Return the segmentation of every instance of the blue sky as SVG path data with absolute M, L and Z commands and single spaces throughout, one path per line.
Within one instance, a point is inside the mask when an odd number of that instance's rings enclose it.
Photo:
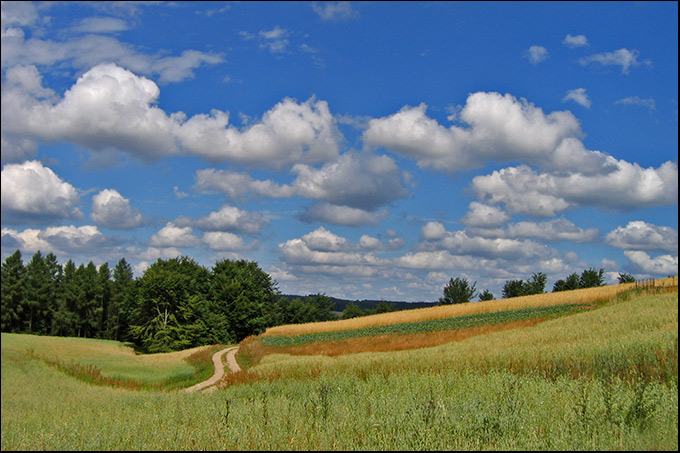
M 2 2 L 2 260 L 19 248 L 26 263 L 36 251 L 55 253 L 60 262 L 115 264 L 124 257 L 138 276 L 156 259 L 187 255 L 207 267 L 224 258 L 254 260 L 277 281 L 281 292 L 296 294 L 322 293 L 342 298 L 437 301 L 450 277 L 464 278 L 500 298 L 503 283 L 542 272 L 548 275 L 548 288 L 572 272 L 604 267 L 607 283 L 616 283 L 620 271 L 641 279 L 678 274 L 678 17 L 677 2 L 193 2 Z

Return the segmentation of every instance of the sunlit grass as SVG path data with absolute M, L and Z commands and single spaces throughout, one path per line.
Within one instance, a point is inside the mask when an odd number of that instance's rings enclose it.
M 83 372 L 98 370 L 102 377 L 125 381 L 133 381 L 140 384 L 155 385 L 171 382 L 185 382 L 193 379 L 197 371 L 195 363 L 190 363 L 189 357 L 202 351 L 212 351 L 214 347 L 204 346 L 176 352 L 156 354 L 136 354 L 133 348 L 117 341 L 63 337 L 57 337 L 2 333 L 2 354 L 17 357 L 24 355 L 32 356 L 52 364 L 64 367 L 74 366 Z M 210 357 L 207 357 L 207 364 L 211 366 Z
M 616 295 L 635 287 L 634 283 L 606 286 L 564 292 L 549 293 L 505 299 L 438 306 L 392 312 L 361 317 L 345 320 L 276 326 L 268 329 L 260 336 L 264 337 L 277 336 L 292 336 L 317 333 L 358 329 L 404 323 L 411 323 L 479 314 L 566 304 L 587 304 L 610 299 Z

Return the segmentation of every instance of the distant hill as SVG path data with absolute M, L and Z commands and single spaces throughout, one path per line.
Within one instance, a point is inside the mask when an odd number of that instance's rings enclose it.
M 375 309 L 380 302 L 385 302 L 394 308 L 395 311 L 429 307 L 437 305 L 438 302 L 410 302 L 398 301 L 376 300 L 348 300 L 327 296 L 334 304 L 333 311 L 342 313 L 350 302 L 355 304 L 363 310 Z M 299 296 L 301 295 L 282 295 L 280 296 L 291 300 L 297 298 L 304 300 L 309 297 L 313 297 L 316 295 Z

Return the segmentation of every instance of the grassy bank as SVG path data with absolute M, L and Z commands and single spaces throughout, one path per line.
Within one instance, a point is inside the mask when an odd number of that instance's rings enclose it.
M 470 450 L 474 449 L 533 450 L 678 450 L 677 319 L 678 299 L 676 294 L 621 297 L 598 308 L 507 330 L 493 331 L 433 347 L 400 351 L 326 355 L 271 354 L 264 357 L 259 365 L 223 380 L 224 389 L 208 394 L 175 392 L 145 392 L 95 385 L 71 377 L 37 357 L 48 337 L 17 336 L 8 341 L 2 336 L 2 449 L 135 450 L 289 450 Z M 68 354 L 76 362 L 80 353 L 71 344 Z M 25 353 L 28 343 L 36 352 L 32 355 Z

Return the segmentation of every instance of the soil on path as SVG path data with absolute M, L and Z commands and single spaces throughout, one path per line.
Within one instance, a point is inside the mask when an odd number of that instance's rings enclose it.
M 226 353 L 226 361 L 229 368 L 230 372 L 239 372 L 241 369 L 235 359 L 235 355 L 238 350 L 238 346 L 235 346 L 218 351 L 211 357 L 214 365 L 215 371 L 214 375 L 209 379 L 194 385 L 184 390 L 186 392 L 194 392 L 202 389 L 204 393 L 213 391 L 217 388 L 214 386 L 225 374 L 224 366 L 222 362 L 222 358 Z

